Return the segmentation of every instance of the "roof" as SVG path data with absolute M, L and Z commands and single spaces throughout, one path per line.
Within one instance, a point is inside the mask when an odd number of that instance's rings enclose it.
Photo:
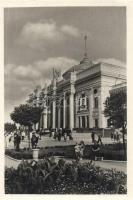
M 78 65 L 75 65 L 68 69 L 63 75 L 63 77 L 70 73 L 71 72 L 77 71 L 75 72 L 79 71 L 82 71 L 92 66 L 93 65 L 92 61 L 88 61 L 90 60 L 86 57 L 84 57 L 80 62 Z

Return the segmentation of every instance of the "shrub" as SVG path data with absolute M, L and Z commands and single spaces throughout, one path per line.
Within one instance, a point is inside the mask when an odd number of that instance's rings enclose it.
M 56 164 L 54 157 L 46 158 L 37 162 L 35 161 L 28 162 L 23 160 L 19 165 L 17 169 L 10 168 L 6 168 L 5 173 L 5 193 L 8 194 L 117 194 L 126 194 L 126 176 L 123 172 L 115 171 L 117 170 L 104 169 L 97 167 L 92 163 L 90 162 L 83 164 L 75 162 L 71 163 L 65 163 L 65 161 L 61 159 Z
M 58 156 L 62 156 L 70 158 L 75 158 L 74 145 L 70 145 L 66 146 L 60 146 L 50 147 L 40 148 L 39 154 L 39 158 L 41 159 L 45 157 L 43 156 L 52 156 L 50 155 Z M 123 147 L 121 143 L 116 143 L 118 144 L 106 144 L 101 146 L 100 155 L 104 157 L 104 159 L 111 160 L 124 160 L 124 154 Z M 10 156 L 16 159 L 32 159 L 32 150 L 30 149 L 24 149 L 17 152 L 15 150 L 7 149 L 6 151 L 5 149 L 5 154 Z M 92 149 L 92 145 L 86 145 L 85 148 L 84 153 L 84 157 L 89 159 L 93 157 L 91 149 Z

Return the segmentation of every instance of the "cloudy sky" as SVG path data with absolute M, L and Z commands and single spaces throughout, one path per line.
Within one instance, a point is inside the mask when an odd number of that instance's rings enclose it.
M 36 87 L 34 86 L 41 84 L 42 86 L 52 78 L 52 67 L 59 69 L 63 72 L 70 67 L 78 62 L 83 58 L 84 50 L 84 43 L 83 38 L 85 34 L 88 36 L 87 46 L 88 56 L 90 60 L 102 60 L 121 65 L 125 65 L 126 61 L 126 9 L 123 7 L 63 7 L 65 8 L 53 7 L 49 8 L 45 7 L 39 8 L 6 8 L 4 12 L 4 38 L 5 44 L 4 49 L 5 67 L 4 65 L 5 73 L 5 121 L 10 121 L 9 113 L 15 108 L 13 107 L 25 102 L 29 93 Z

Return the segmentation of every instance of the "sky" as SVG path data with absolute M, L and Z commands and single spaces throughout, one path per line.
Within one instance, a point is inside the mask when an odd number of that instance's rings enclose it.
M 126 7 L 34 7 L 30 8 L 5 8 L 4 11 L 4 75 L 5 83 L 4 81 L 5 101 L 5 122 L 10 122 L 10 114 L 14 109 L 14 107 L 24 103 L 28 99 L 28 95 L 34 90 L 37 85 L 44 85 L 49 83 L 52 76 L 52 68 L 59 69 L 63 72 L 72 66 L 78 63 L 82 60 L 84 53 L 84 35 L 87 35 L 87 48 L 88 58 L 93 61 L 98 61 L 100 60 L 111 63 L 125 66 L 126 62 Z

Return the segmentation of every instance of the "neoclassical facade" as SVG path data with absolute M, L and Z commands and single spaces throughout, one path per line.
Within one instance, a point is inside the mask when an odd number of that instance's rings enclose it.
M 126 70 L 124 67 L 102 62 L 94 64 L 93 62 L 89 61 L 86 53 L 81 62 L 77 65 L 70 67 L 62 76 L 57 78 L 53 72 L 53 79 L 50 85 L 43 88 L 37 87 L 35 91 L 31 94 L 29 98 L 28 103 L 33 106 L 43 106 L 43 113 L 38 127 L 47 128 L 74 128 L 78 129 L 79 128 L 87 129 L 95 127 L 101 128 L 105 128 L 108 126 L 108 122 L 107 118 L 105 118 L 103 113 L 104 109 L 104 105 L 105 99 L 109 96 L 109 92 L 116 83 L 120 84 L 126 81 Z
M 85 50 L 84 57 L 79 64 L 71 67 L 61 76 L 57 75 L 56 71 L 53 69 L 53 78 L 50 85 L 46 86 L 42 89 L 39 85 L 30 96 L 27 102 L 32 106 L 41 106 L 43 109 L 43 111 L 39 125 L 39 127 L 44 128 L 55 128 L 86 129 L 90 129 L 94 127 L 101 128 L 106 128 L 108 125 L 108 119 L 104 117 L 103 110 L 104 112 L 104 103 L 110 92 L 115 85 L 115 88 L 117 84 L 123 84 L 126 80 L 126 68 L 124 67 L 102 62 L 94 63 L 88 59 L 87 54 L 86 46 L 87 36 L 84 37 L 85 43 Z

